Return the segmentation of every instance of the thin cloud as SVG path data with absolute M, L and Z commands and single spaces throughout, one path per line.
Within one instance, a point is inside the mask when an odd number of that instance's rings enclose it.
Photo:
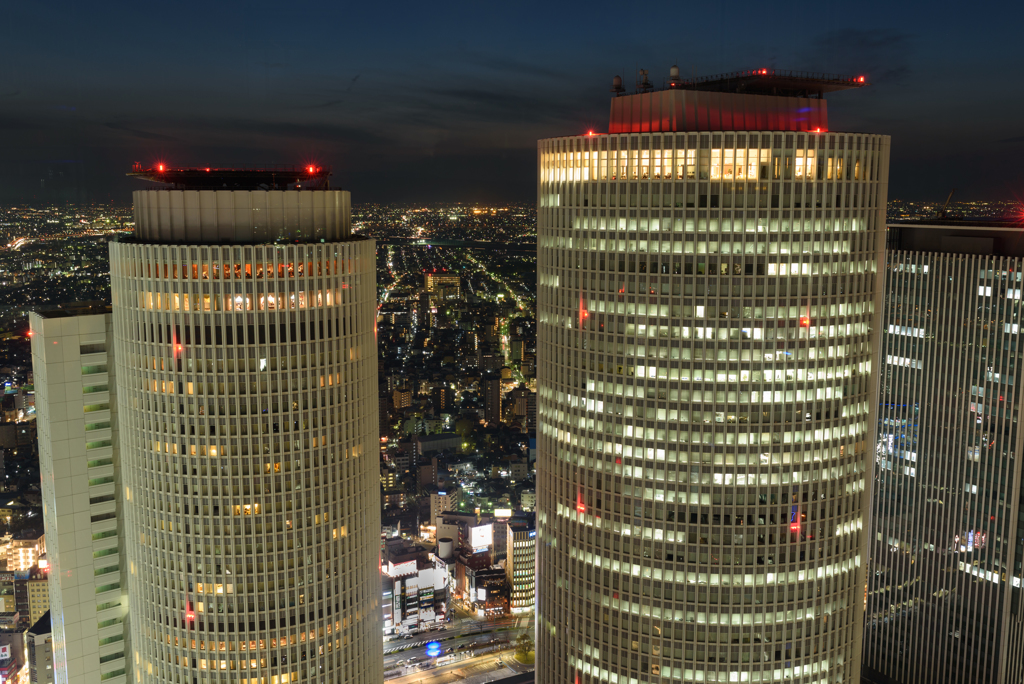
M 105 123 L 106 128 L 127 133 L 140 139 L 168 142 L 181 142 L 178 138 L 168 135 L 141 130 L 120 124 L 116 123 Z

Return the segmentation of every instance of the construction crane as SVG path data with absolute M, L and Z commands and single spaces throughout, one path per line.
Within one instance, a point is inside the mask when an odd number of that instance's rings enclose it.
M 952 197 L 955 192 L 955 189 L 952 189 L 949 194 L 943 206 L 939 209 L 934 218 L 937 220 L 943 220 L 947 218 L 947 211 Z

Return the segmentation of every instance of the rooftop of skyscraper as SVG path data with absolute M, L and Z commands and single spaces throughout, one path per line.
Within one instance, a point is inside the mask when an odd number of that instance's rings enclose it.
M 323 190 L 329 189 L 329 179 L 332 168 L 313 164 L 301 165 L 248 165 L 228 167 L 175 167 L 160 162 L 148 168 L 136 162 L 128 176 L 164 184 L 170 189 L 185 190 L 293 190 L 300 189 Z
M 685 79 L 680 77 L 678 67 L 672 66 L 668 80 L 663 88 L 657 88 L 649 81 L 649 72 L 641 70 L 637 80 L 636 93 L 660 90 L 685 90 L 822 99 L 825 93 L 868 86 L 865 76 L 850 76 L 834 74 L 761 68 Z M 625 95 L 625 89 L 621 87 L 621 80 L 617 76 L 612 91 L 619 95 Z
M 136 162 L 128 176 L 163 184 L 163 186 L 135 191 L 135 223 L 133 236 L 122 241 L 174 244 L 261 244 L 337 242 L 363 238 L 352 236 L 349 192 L 329 187 L 330 167 L 315 165 L 263 165 L 224 167 L 174 167 L 160 162 L 148 169 Z
M 820 133 L 829 131 L 825 93 L 868 86 L 867 77 L 770 69 L 764 68 L 689 79 L 681 78 L 678 66 L 672 66 L 663 87 L 659 88 L 652 83 L 647 70 L 638 70 L 635 91 L 627 92 L 620 75 L 613 78 L 609 133 L 740 131 L 799 131 Z
M 974 219 L 966 218 L 928 218 L 888 221 L 887 246 L 890 250 L 898 250 L 968 254 L 987 254 L 997 256 L 1024 257 L 1024 217 L 1008 217 L 1004 219 L 995 219 L 988 217 Z

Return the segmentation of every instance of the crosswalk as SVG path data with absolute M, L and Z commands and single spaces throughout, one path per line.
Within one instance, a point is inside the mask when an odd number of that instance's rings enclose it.
M 424 646 L 432 640 L 427 640 L 423 641 L 419 641 L 411 643 L 406 643 L 404 642 L 396 646 L 390 648 L 384 649 L 383 654 L 385 655 L 402 651 L 420 646 Z

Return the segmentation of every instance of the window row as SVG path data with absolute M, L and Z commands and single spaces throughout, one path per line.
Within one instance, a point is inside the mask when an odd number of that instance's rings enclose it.
M 879 155 L 863 151 L 827 151 L 810 148 L 785 151 L 753 148 L 727 149 L 716 148 L 696 150 L 631 150 L 567 152 L 541 152 L 541 180 L 547 182 L 573 182 L 599 180 L 687 179 L 696 180 L 877 180 Z

